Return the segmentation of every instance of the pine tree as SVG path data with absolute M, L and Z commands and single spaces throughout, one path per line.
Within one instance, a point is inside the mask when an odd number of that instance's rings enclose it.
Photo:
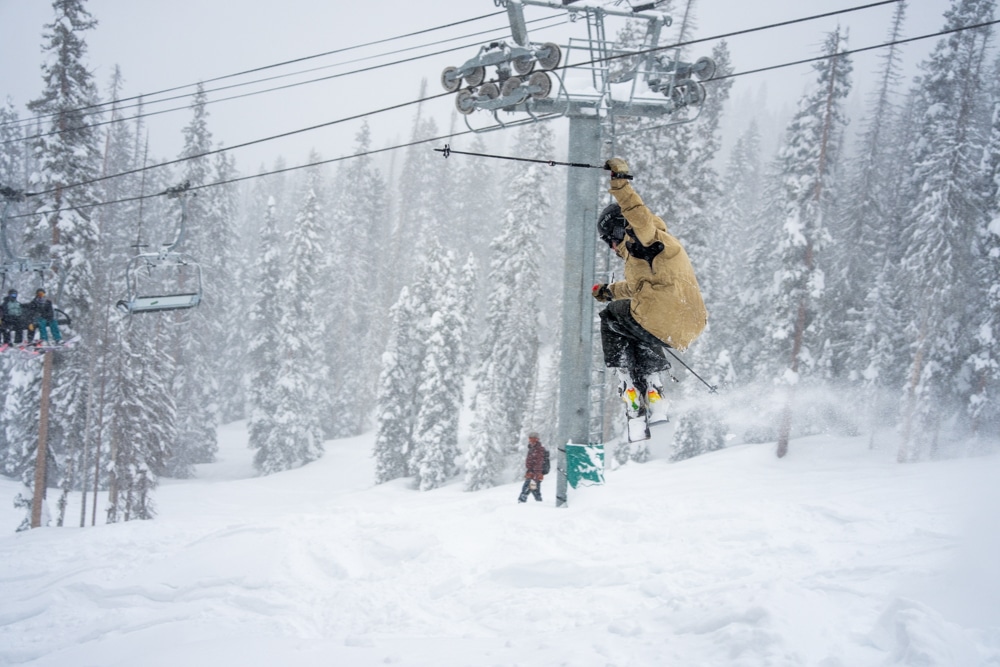
M 433 240 L 429 247 L 431 259 L 424 268 L 427 285 L 455 285 L 458 289 L 438 290 L 432 291 L 428 309 L 431 314 L 422 330 L 422 337 L 426 342 L 420 373 L 419 385 L 416 395 L 418 404 L 413 433 L 413 447 L 410 464 L 416 475 L 418 488 L 425 490 L 439 487 L 456 472 L 455 460 L 458 455 L 458 419 L 463 401 L 463 371 L 467 345 L 464 334 L 468 327 L 468 312 L 463 309 L 469 305 L 468 287 L 460 286 L 454 252 L 442 250 Z
M 419 361 L 422 355 L 422 348 L 412 326 L 418 307 L 411 297 L 409 288 L 404 287 L 396 303 L 390 311 L 390 330 L 386 349 L 382 356 L 378 390 L 376 396 L 376 431 L 373 455 L 376 461 L 375 482 L 381 483 L 409 475 L 411 453 L 413 449 L 412 437 L 415 415 L 415 407 L 412 398 L 416 393 L 415 379 L 419 373 Z
M 193 464 L 212 462 L 218 447 L 216 430 L 219 412 L 218 391 L 213 362 L 217 347 L 211 341 L 225 341 L 216 325 L 219 319 L 211 315 L 220 307 L 219 299 L 228 295 L 217 294 L 218 284 L 211 279 L 217 267 L 212 266 L 204 276 L 204 293 L 202 303 L 198 308 L 175 315 L 175 341 L 173 345 L 177 373 L 172 380 L 174 394 L 177 398 L 178 440 L 167 461 L 168 475 L 175 477 L 187 477 L 193 475 Z M 181 154 L 184 161 L 181 182 L 197 186 L 209 184 L 212 166 L 210 159 L 205 154 L 211 150 L 211 134 L 208 129 L 206 103 L 203 87 L 200 83 L 191 104 L 192 118 L 183 130 L 185 142 Z M 190 253 L 197 260 L 214 255 L 210 247 L 213 237 L 208 220 L 208 202 L 201 196 L 188 196 L 186 202 L 186 241 L 176 250 Z M 179 220 L 179 213 L 175 212 L 173 220 Z
M 905 349 L 900 318 L 902 304 L 898 278 L 902 184 L 903 170 L 894 167 L 905 162 L 899 128 L 905 111 L 892 102 L 900 79 L 901 55 L 898 46 L 891 46 L 885 53 L 876 89 L 849 180 L 847 202 L 836 230 L 835 250 L 838 273 L 832 275 L 827 307 L 842 316 L 835 346 L 835 375 L 854 386 L 861 385 L 858 410 L 867 410 L 869 423 L 874 427 L 885 419 L 882 402 L 895 401 L 888 395 L 904 382 L 899 370 L 905 364 L 899 353 Z M 899 2 L 888 36 L 890 42 L 900 39 L 907 3 Z
M 699 278 L 699 285 L 706 303 L 714 303 L 727 287 L 716 280 L 719 273 L 731 269 L 715 266 L 722 259 L 716 252 L 718 221 L 714 214 L 714 203 L 722 200 L 721 178 L 714 167 L 721 144 L 721 121 L 724 107 L 728 99 L 733 80 L 724 78 L 720 81 L 706 83 L 707 95 L 697 123 L 688 137 L 686 173 L 675 178 L 687 192 L 684 210 L 675 210 L 679 218 L 668 223 L 673 233 L 681 237 Z M 729 376 L 730 371 L 723 339 L 713 334 L 712 322 L 709 323 L 692 352 L 691 362 L 700 365 L 713 364 L 712 377 Z M 718 76 L 724 77 L 733 72 L 727 44 L 723 41 L 713 49 L 712 57 L 716 64 Z M 752 204 L 754 193 L 744 193 L 750 198 L 738 205 L 745 207 Z
M 760 334 L 754 322 L 743 317 L 742 306 L 746 300 L 748 287 L 754 283 L 746 254 L 758 239 L 754 232 L 759 226 L 761 194 L 760 138 L 756 123 L 752 123 L 732 149 L 723 179 L 726 186 L 714 209 L 714 222 L 708 229 L 709 256 L 699 271 L 712 291 L 708 347 L 712 355 L 707 378 L 712 385 L 734 385 L 738 378 L 744 383 L 752 378 L 752 359 L 759 346 Z
M 725 444 L 726 429 L 718 413 L 710 408 L 703 408 L 699 407 L 686 411 L 680 416 L 672 444 L 671 455 L 671 460 L 675 462 L 695 457 L 701 454 L 724 448 Z
M 273 420 L 277 410 L 274 381 L 280 369 L 279 354 L 283 341 L 276 323 L 283 315 L 284 295 L 280 293 L 282 258 L 275 196 L 267 196 L 263 210 L 259 212 L 263 219 L 261 226 L 261 239 L 258 251 L 259 261 L 257 274 L 254 279 L 255 291 L 255 300 L 248 317 L 247 327 L 250 333 L 248 383 L 248 443 L 250 448 L 260 451 L 269 443 L 272 431 L 276 428 Z
M 983 194 L 987 205 L 980 232 L 976 272 L 977 290 L 981 296 L 975 301 L 984 303 L 986 307 L 977 307 L 972 326 L 976 334 L 969 362 L 971 381 L 967 410 L 971 433 L 977 437 L 990 433 L 996 433 L 1000 424 L 1000 85 L 995 84 L 1000 73 L 1000 58 L 993 67 L 992 108 L 992 120 L 990 128 L 990 137 L 981 166 L 983 174 Z
M 489 267 L 491 253 L 490 248 L 491 235 L 478 232 L 480 226 L 495 218 L 497 214 L 501 182 L 491 161 L 486 159 L 471 159 L 461 164 L 461 168 L 454 171 L 456 180 L 450 206 L 449 223 L 459 229 L 474 258 L 476 267 Z M 478 341 L 485 334 L 483 318 L 489 287 L 485 281 L 477 281 L 473 299 L 474 309 L 472 316 L 470 336 Z M 488 153 L 488 147 L 482 135 L 476 134 L 467 151 L 479 153 Z
M 798 384 L 803 378 L 820 372 L 827 330 L 819 318 L 823 313 L 817 306 L 823 297 L 824 271 L 821 261 L 829 236 L 823 222 L 829 210 L 843 127 L 847 123 L 840 105 L 850 92 L 851 64 L 846 57 L 835 55 L 845 50 L 843 35 L 839 29 L 827 37 L 823 52 L 829 57 L 813 65 L 818 77 L 814 86 L 802 99 L 789 127 L 785 143 L 778 158 L 781 169 L 782 234 L 777 249 L 777 271 L 774 282 L 777 289 L 772 301 L 777 308 L 770 336 L 778 349 L 784 349 L 788 363 L 780 381 L 790 385 Z M 792 408 L 789 398 L 781 418 L 777 453 L 780 458 L 786 454 L 791 430 Z
M 0 187 L 6 187 L 18 190 L 23 190 L 25 174 L 24 170 L 26 145 L 24 134 L 17 111 L 11 99 L 7 98 L 6 104 L 0 106 Z
M 111 394 L 111 442 L 109 498 L 106 510 L 108 522 L 152 519 L 156 513 L 151 494 L 164 470 L 169 449 L 176 440 L 176 408 L 173 395 L 163 389 L 174 370 L 172 357 L 166 351 L 169 340 L 163 333 L 163 316 L 157 316 L 157 321 L 149 321 L 137 327 L 130 327 L 127 320 L 120 321 L 117 327 L 119 353 L 115 360 L 117 370 Z
M 386 248 L 389 228 L 384 179 L 368 154 L 371 147 L 370 129 L 366 122 L 356 136 L 355 153 L 359 156 L 343 163 L 336 180 L 340 185 L 331 203 L 332 215 L 326 243 L 338 251 L 327 254 L 318 270 L 325 275 L 322 284 L 335 285 L 336 289 L 321 290 L 318 309 L 328 341 L 324 348 L 325 362 L 330 370 L 323 401 L 327 406 L 322 417 L 324 432 L 328 437 L 345 437 L 359 434 L 367 426 L 378 384 L 379 358 L 385 338 L 381 333 L 390 304 L 388 278 Z
M 450 166 L 439 161 L 435 154 L 421 143 L 407 148 L 399 190 L 400 201 L 391 236 L 391 253 L 395 284 L 391 286 L 391 293 L 396 293 L 402 285 L 412 284 L 427 252 L 427 244 L 432 238 L 444 242 L 445 228 L 437 213 L 442 202 L 449 199 L 443 195 L 441 185 L 446 179 L 442 175 Z M 419 105 L 414 121 L 411 142 L 433 137 L 439 134 L 434 118 L 425 118 L 423 105 Z M 425 97 L 427 81 L 422 81 L 420 97 Z
M 212 340 L 221 340 L 222 344 L 210 357 L 218 386 L 227 388 L 219 393 L 218 421 L 227 422 L 242 418 L 246 396 L 240 377 L 249 340 L 247 330 L 240 322 L 250 306 L 249 294 L 240 288 L 246 281 L 244 274 L 249 268 L 238 256 L 239 248 L 237 227 L 238 215 L 238 192 L 235 184 L 227 182 L 237 177 L 234 157 L 228 153 L 221 153 L 215 156 L 213 167 L 214 182 L 222 184 L 205 190 L 208 202 L 204 226 L 212 231 L 213 242 L 210 246 L 210 254 L 199 260 L 209 268 L 204 277 L 217 297 L 213 299 L 215 319 Z
M 536 240 L 549 208 L 544 167 L 533 165 L 526 168 L 517 167 L 509 181 L 509 197 L 499 235 L 492 243 L 493 256 L 488 283 L 494 288 L 489 297 L 486 324 L 487 335 L 481 351 L 482 366 L 477 375 L 478 387 L 477 409 L 473 424 L 473 438 L 467 458 L 465 486 L 467 490 L 478 490 L 495 484 L 506 457 L 518 451 L 521 433 L 538 371 L 540 271 Z M 516 153 L 524 155 L 547 155 L 552 153 L 552 132 L 546 124 L 534 123 L 520 134 Z
M 277 375 L 271 382 L 275 394 L 271 428 L 255 455 L 254 466 L 263 474 L 270 474 L 302 465 L 318 459 L 324 452 L 316 399 L 320 370 L 315 364 L 302 363 L 302 359 L 317 359 L 319 355 L 315 307 L 316 279 L 313 269 L 318 263 L 323 251 L 319 242 L 326 222 L 321 187 L 322 174 L 318 168 L 311 168 L 307 174 L 301 205 L 292 227 L 287 260 L 278 288 L 280 298 L 288 303 L 274 323 L 282 342 L 277 361 Z M 320 162 L 319 157 L 312 153 L 310 163 Z
M 37 115 L 47 119 L 47 127 L 37 136 L 32 147 L 35 169 L 30 183 L 32 191 L 40 193 L 35 201 L 35 216 L 29 218 L 27 254 L 36 259 L 55 258 L 58 275 L 58 290 L 51 290 L 50 298 L 73 317 L 74 328 L 84 339 L 74 355 L 61 355 L 53 362 L 48 442 L 50 450 L 75 460 L 84 450 L 88 360 L 92 337 L 95 290 L 93 264 L 97 249 L 98 232 L 93 219 L 93 205 L 99 201 L 98 188 L 92 182 L 100 173 L 100 150 L 94 115 L 82 110 L 97 103 L 99 96 L 91 74 L 85 62 L 86 46 L 84 34 L 95 27 L 96 22 L 85 9 L 83 0 L 55 0 L 52 5 L 56 16 L 48 26 L 43 51 L 47 56 L 42 68 L 44 87 L 40 97 L 30 102 L 27 107 Z M 54 481 L 54 471 L 47 471 L 48 478 Z M 72 469 L 78 471 L 83 467 L 74 463 Z
M 461 345 L 457 329 L 451 324 L 462 316 L 457 311 L 454 301 L 446 302 L 431 317 L 427 347 L 421 371 L 421 381 L 418 391 L 420 405 L 414 428 L 414 447 L 412 455 L 418 488 L 423 491 L 440 487 L 455 474 L 456 467 L 455 460 L 458 455 L 458 421 L 462 395 L 457 352 Z
M 904 402 L 903 439 L 898 458 L 903 462 L 937 450 L 944 421 L 964 409 L 967 382 L 959 371 L 969 356 L 971 315 L 967 304 L 978 283 L 975 276 L 977 237 L 983 225 L 982 212 L 987 209 L 983 189 L 969 186 L 982 181 L 981 161 L 988 139 L 985 108 L 986 96 L 984 55 L 990 43 L 990 29 L 954 31 L 940 41 L 921 67 L 915 106 L 922 111 L 916 122 L 919 129 L 918 141 L 911 149 L 910 164 L 914 164 L 909 192 L 908 225 L 904 235 L 906 249 L 903 261 L 911 289 L 907 334 L 912 354 Z M 994 0 L 955 0 L 946 17 L 945 30 L 992 21 Z
M 128 252 L 136 241 L 136 226 L 142 215 L 142 202 L 128 201 L 135 193 L 143 193 L 145 174 L 128 173 L 142 166 L 146 149 L 142 141 L 141 102 L 137 109 L 137 119 L 132 123 L 122 115 L 118 101 L 125 82 L 120 68 L 115 67 L 110 81 L 108 95 L 111 101 L 110 122 L 106 129 L 102 167 L 101 195 L 106 204 L 95 209 L 94 216 L 98 231 L 98 252 L 94 263 L 95 289 L 99 306 L 94 309 L 94 324 L 91 335 L 92 351 L 88 359 L 87 411 L 84 447 L 81 458 L 80 482 L 83 486 L 80 525 L 86 525 L 88 492 L 93 488 L 95 494 L 106 483 L 109 453 L 106 438 L 116 403 L 113 398 L 118 395 L 118 361 L 122 358 L 119 331 L 122 316 L 112 306 L 125 287 L 120 282 L 123 268 L 129 260 Z M 143 389 L 161 392 L 170 390 L 165 385 Z M 90 517 L 96 523 L 96 496 Z M 62 503 L 70 490 L 69 485 L 64 485 Z M 135 434 L 139 443 L 145 441 L 139 434 Z M 136 329 L 147 330 L 140 324 Z M 125 174 L 110 178 L 112 174 Z

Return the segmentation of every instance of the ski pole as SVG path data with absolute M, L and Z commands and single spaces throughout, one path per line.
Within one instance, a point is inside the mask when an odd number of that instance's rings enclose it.
M 596 169 L 611 170 L 605 165 L 593 165 L 585 163 L 567 162 L 509 156 L 460 151 L 451 149 L 447 143 L 443 149 L 433 149 L 434 151 L 443 153 L 443 157 L 447 159 L 452 154 L 457 154 L 509 160 L 544 164 L 550 166 L 564 166 L 582 168 L 592 168 Z M 615 177 L 629 180 L 633 180 L 633 176 L 629 174 L 615 174 Z
M 710 384 L 699 375 L 689 366 L 675 354 L 673 352 L 669 346 L 663 346 L 678 362 L 707 387 L 708 387 L 710 394 L 717 394 L 717 386 Z

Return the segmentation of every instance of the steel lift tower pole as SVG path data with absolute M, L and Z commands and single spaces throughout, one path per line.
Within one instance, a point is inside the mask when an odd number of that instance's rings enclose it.
M 595 271 L 596 241 L 593 225 L 597 217 L 597 197 L 604 172 L 590 169 L 573 169 L 568 172 L 564 271 L 560 373 L 556 507 L 563 507 L 567 504 L 566 443 L 587 443 L 589 439 L 590 413 L 590 388 L 593 336 L 594 301 L 589 294 Z M 595 115 L 575 115 L 570 115 L 569 148 L 569 161 L 590 164 L 600 164 L 601 131 L 599 118 Z

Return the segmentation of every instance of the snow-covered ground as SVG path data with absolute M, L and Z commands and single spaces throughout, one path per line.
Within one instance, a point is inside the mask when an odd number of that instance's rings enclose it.
M 813 665 L 819 667 L 1000 665 L 1000 456 L 898 465 L 892 447 L 869 450 L 866 438 L 814 437 L 794 440 L 787 459 L 776 460 L 773 445 L 742 445 L 672 465 L 662 458 L 608 472 L 606 485 L 570 490 L 568 508 L 554 508 L 554 476 L 543 484 L 544 503 L 516 504 L 517 482 L 478 493 L 464 493 L 459 482 L 426 494 L 410 490 L 407 480 L 372 487 L 371 435 L 328 442 L 325 458 L 305 468 L 255 479 L 243 423 L 222 428 L 220 462 L 201 467 L 197 480 L 165 482 L 156 494 L 160 516 L 153 521 L 86 528 L 47 528 L 14 534 L 22 515 L 5 501 L 0 520 L 0 663 L 59 667 L 342 666 L 624 666 Z M 0 498 L 13 498 L 19 485 L 0 479 Z

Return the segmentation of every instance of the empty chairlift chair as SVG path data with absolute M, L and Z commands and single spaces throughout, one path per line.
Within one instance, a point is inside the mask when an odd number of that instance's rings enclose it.
M 192 255 L 176 251 L 184 236 L 187 214 L 186 199 L 190 183 L 166 190 L 167 197 L 179 199 L 181 204 L 181 223 L 175 240 L 156 253 L 140 253 L 131 259 L 126 268 L 127 294 L 117 302 L 116 308 L 124 314 L 130 314 L 172 311 L 194 308 L 200 304 L 203 292 L 201 267 Z

